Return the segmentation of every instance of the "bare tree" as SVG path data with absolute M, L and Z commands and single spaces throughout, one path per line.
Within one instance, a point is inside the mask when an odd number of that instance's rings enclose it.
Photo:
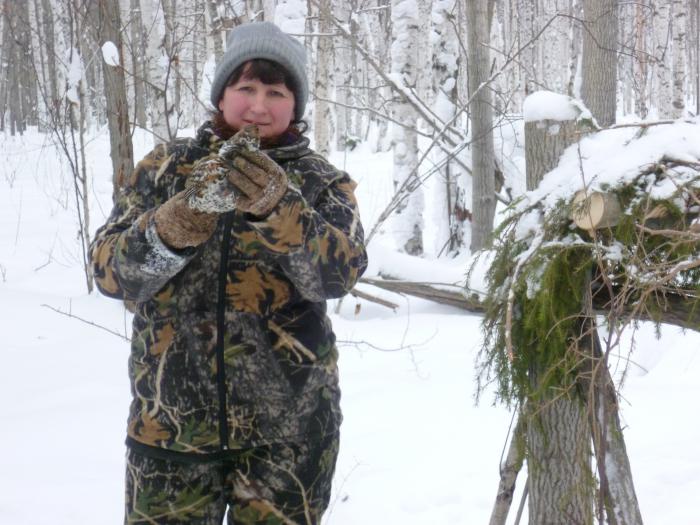
M 617 72 L 617 26 L 618 22 L 617 9 L 617 0 L 583 0 L 584 20 L 582 66 L 582 81 L 581 98 L 601 126 L 606 127 L 612 125 L 616 118 Z
M 213 53 L 216 60 L 223 55 L 225 37 L 223 16 L 224 6 L 224 0 L 206 0 L 209 32 L 207 33 L 208 47 Z
M 30 28 L 32 24 L 29 13 L 29 4 L 25 2 L 14 3 L 5 2 L 3 6 L 3 70 L 0 93 L 0 116 L 8 115 L 11 134 L 23 133 L 29 125 L 36 125 L 38 121 L 37 106 L 37 77 L 34 68 L 34 62 Z
M 118 3 L 111 0 L 99 0 L 97 4 L 97 12 L 92 11 L 92 29 L 94 33 L 94 38 L 102 50 L 102 68 L 104 79 L 107 118 L 109 130 L 110 144 L 110 153 L 113 171 L 113 183 L 115 192 L 122 187 L 131 175 L 133 168 L 133 149 L 130 132 L 129 112 L 123 63 L 123 53 L 121 16 Z
M 472 211 L 473 215 L 472 226 L 471 249 L 474 252 L 489 246 L 492 232 L 496 205 L 496 193 L 494 172 L 495 158 L 493 143 L 493 118 L 491 94 L 489 88 L 478 89 L 490 77 L 490 55 L 488 46 L 493 8 L 493 2 L 488 0 L 467 2 L 467 17 L 469 61 L 469 85 L 470 97 L 475 94 L 470 113 L 472 141 Z
M 329 35 L 331 31 L 330 17 L 331 13 L 331 0 L 321 0 L 319 3 L 318 16 L 319 14 L 318 32 L 320 36 L 316 39 L 317 43 L 316 52 L 316 69 L 314 87 L 316 101 L 314 111 L 314 132 L 316 148 L 320 153 L 327 156 L 330 152 L 330 146 L 333 135 L 333 117 L 330 102 L 333 86 L 333 42 Z
M 148 99 L 149 103 L 148 111 L 152 130 L 156 143 L 170 142 L 176 135 L 177 129 L 176 116 L 176 108 L 174 104 L 174 80 L 173 63 L 175 58 L 172 47 L 174 40 L 173 36 L 169 34 L 169 28 L 165 21 L 165 17 L 159 0 L 141 0 L 141 12 L 143 23 L 147 30 L 146 68 L 149 91 Z
M 649 72 L 648 74 L 649 57 L 647 40 L 648 36 L 649 19 L 652 12 L 650 6 L 646 6 L 641 4 L 634 5 L 634 41 L 633 66 L 633 85 L 635 96 L 634 112 L 643 119 L 647 116 L 649 104 L 648 97 Z
M 147 47 L 145 28 L 144 30 L 141 6 L 141 0 L 130 0 L 128 22 L 130 40 L 129 44 L 133 91 L 132 101 L 131 105 L 135 123 L 144 130 L 148 126 L 146 109 L 148 104 L 147 97 L 147 86 L 146 53 Z

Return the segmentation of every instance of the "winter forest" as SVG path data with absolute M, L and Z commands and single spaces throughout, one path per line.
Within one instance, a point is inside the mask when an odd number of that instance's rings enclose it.
M 251 21 L 272 21 L 306 46 L 311 91 L 305 117 L 313 147 L 354 178 L 371 264 L 349 297 L 328 303 L 339 346 L 344 419 L 333 500 L 323 523 L 341 524 L 698 524 L 700 513 L 694 505 L 700 489 L 699 425 L 695 403 L 700 385 L 700 0 L 138 0 L 4 0 L 0 5 L 0 325 L 8 336 L 1 351 L 0 392 L 7 415 L 0 443 L 7 456 L 0 460 L 0 522 L 9 524 L 70 523 L 119 523 L 123 515 L 123 427 L 129 396 L 126 367 L 131 314 L 124 305 L 96 293 L 88 261 L 88 245 L 111 208 L 113 196 L 153 145 L 192 134 L 212 113 L 208 92 L 230 28 Z

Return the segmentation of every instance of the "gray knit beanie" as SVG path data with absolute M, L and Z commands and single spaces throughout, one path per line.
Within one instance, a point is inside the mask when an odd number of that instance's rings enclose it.
M 306 52 L 304 47 L 298 40 L 283 32 L 274 24 L 270 22 L 253 22 L 238 26 L 230 31 L 227 38 L 227 49 L 216 69 L 211 89 L 211 103 L 217 108 L 228 80 L 235 69 L 242 64 L 253 59 L 265 59 L 274 61 L 285 67 L 293 78 L 295 101 L 295 120 L 302 120 L 308 95 L 308 83 L 306 71 Z

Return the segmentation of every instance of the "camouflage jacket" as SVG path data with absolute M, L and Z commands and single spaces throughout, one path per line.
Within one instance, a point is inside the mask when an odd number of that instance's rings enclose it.
M 165 246 L 156 233 L 153 215 L 157 207 L 182 189 L 196 159 L 217 152 L 222 142 L 207 122 L 193 139 L 181 139 L 157 147 L 138 164 L 129 183 L 115 196 L 115 205 L 105 225 L 98 230 L 90 251 L 96 283 L 103 294 L 135 303 L 129 370 L 133 400 L 130 407 L 127 443 L 142 450 L 188 459 L 226 456 L 227 451 L 274 443 L 296 441 L 336 432 L 341 422 L 335 339 L 326 311 L 326 299 L 340 297 L 350 290 L 366 267 L 366 255 L 352 180 L 310 149 L 304 136 L 292 144 L 265 151 L 286 170 L 291 186 L 274 211 L 262 221 L 235 211 L 221 216 L 214 235 L 200 247 L 174 251 Z

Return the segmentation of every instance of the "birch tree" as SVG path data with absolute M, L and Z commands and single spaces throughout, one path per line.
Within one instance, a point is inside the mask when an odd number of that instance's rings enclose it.
M 397 208 L 392 222 L 394 235 L 399 249 L 413 255 L 417 255 L 423 252 L 422 232 L 423 228 L 422 216 L 424 205 L 422 187 L 414 182 L 417 177 L 417 117 L 415 111 L 406 98 L 410 96 L 410 90 L 416 88 L 417 68 L 417 48 L 419 41 L 418 5 L 414 0 L 391 0 L 392 39 L 391 52 L 391 74 L 395 82 L 404 89 L 404 93 L 394 95 L 392 106 L 392 115 L 395 122 L 392 128 L 393 168 L 393 178 L 395 190 L 412 184 L 413 191 Z
M 40 36 L 39 43 L 39 47 L 41 59 L 42 83 L 46 94 L 44 97 L 46 106 L 46 110 L 50 120 L 59 111 L 60 105 L 60 97 L 58 84 L 56 41 L 54 18 L 54 10 L 49 0 L 41 0 L 41 4 L 35 3 L 35 13 L 37 21 L 37 29 Z
M 431 98 L 429 102 L 434 109 L 436 116 L 443 122 L 452 122 L 457 114 L 457 78 L 459 70 L 459 45 L 460 37 L 455 30 L 457 26 L 457 8 L 455 0 L 434 0 L 429 19 L 433 22 L 430 31 L 432 73 L 429 77 Z M 454 162 L 446 162 L 443 168 L 439 170 L 434 197 L 436 204 L 438 231 L 436 242 L 436 253 L 456 252 L 463 248 L 468 241 L 469 224 L 466 211 L 470 209 L 471 202 L 467 202 L 466 197 L 471 194 L 471 181 L 464 169 Z
M 649 58 L 647 39 L 648 25 L 649 27 L 648 19 L 651 12 L 650 6 L 641 4 L 637 4 L 633 7 L 634 11 L 634 42 L 633 65 L 633 88 L 635 95 L 635 103 L 634 110 L 637 115 L 642 118 L 646 118 L 649 106 L 648 101 L 648 92 L 649 76 L 648 72 Z
M 351 121 L 350 94 L 352 79 L 351 46 L 349 42 L 339 41 L 333 47 L 334 63 L 335 99 L 337 103 L 335 108 L 336 120 L 336 149 L 340 151 L 345 150 L 352 127 Z M 349 25 L 351 23 L 352 5 L 348 0 L 331 1 L 334 15 L 344 23 Z
M 373 4 L 373 10 L 364 15 L 362 19 L 364 23 L 363 31 L 366 36 L 367 47 L 372 56 L 376 57 L 383 70 L 391 70 L 391 39 L 387 37 L 391 32 L 391 7 L 390 0 L 376 0 Z M 374 76 L 368 76 L 368 94 L 363 98 L 368 108 L 374 108 L 380 111 L 391 111 L 388 105 L 391 96 L 389 87 Z M 391 146 L 391 136 L 389 132 L 389 120 L 372 115 L 368 120 L 377 126 L 376 142 L 371 145 L 374 151 L 387 151 Z
M 209 31 L 207 33 L 207 48 L 212 51 L 216 61 L 223 55 L 225 38 L 224 23 L 224 0 L 206 0 L 206 12 Z
M 679 118 L 683 116 L 685 108 L 685 99 L 686 91 L 685 87 L 686 77 L 686 25 L 688 6 L 686 1 L 682 0 L 672 0 L 672 19 L 673 49 L 672 56 L 673 60 L 672 77 L 673 81 L 672 88 L 672 103 L 671 118 Z
M 331 0 L 320 0 L 318 12 L 318 32 L 320 36 L 316 39 L 317 43 L 316 52 L 316 70 L 314 84 L 315 105 L 314 110 L 314 129 L 315 147 L 321 154 L 327 156 L 330 152 L 330 146 L 333 135 L 333 116 L 330 101 L 332 97 L 333 79 L 332 73 L 333 69 L 332 41 L 329 35 L 331 31 L 331 24 L 330 20 L 331 12 Z
M 654 4 L 653 21 L 654 65 L 654 74 L 655 88 L 654 96 L 659 118 L 670 118 L 672 114 L 672 82 L 670 65 L 671 61 L 671 29 L 670 0 L 655 0 Z

